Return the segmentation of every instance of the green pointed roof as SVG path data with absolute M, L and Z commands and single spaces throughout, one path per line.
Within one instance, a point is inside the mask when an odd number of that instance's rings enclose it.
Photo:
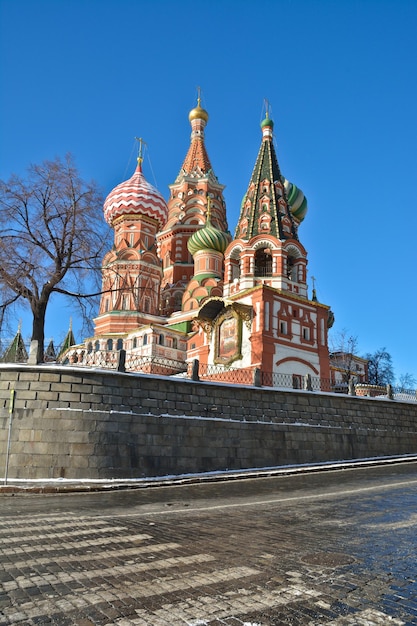
M 58 355 L 57 354 L 57 359 L 58 359 L 72 346 L 76 344 L 75 338 L 72 329 L 72 323 L 70 320 L 70 324 L 69 329 L 62 345 Z
M 50 360 L 51 361 L 56 359 L 56 353 L 54 345 L 53 340 L 51 340 L 48 345 L 47 350 L 46 348 L 45 355 L 46 359 Z
M 241 238 L 248 240 L 260 234 L 269 234 L 281 240 L 292 239 L 298 239 L 297 232 L 297 223 L 292 215 L 283 176 L 281 174 L 273 141 L 273 122 L 267 113 L 261 124 L 262 134 L 262 141 L 246 194 L 242 200 L 241 211 L 234 238 Z M 267 228 L 263 229 L 262 224 L 268 224 Z
M 0 360 L 1 362 L 10 363 L 18 363 L 27 362 L 28 358 L 28 354 L 21 333 L 19 324 L 18 331 L 10 344 L 4 353 Z

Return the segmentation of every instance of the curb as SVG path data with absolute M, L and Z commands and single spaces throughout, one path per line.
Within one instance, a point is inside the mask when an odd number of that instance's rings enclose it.
M 405 455 L 390 457 L 378 457 L 366 459 L 348 460 L 311 464 L 282 466 L 231 471 L 224 471 L 163 477 L 152 477 L 132 479 L 96 480 L 72 480 L 58 479 L 54 480 L 42 479 L 31 480 L 19 479 L 9 479 L 7 484 L 0 485 L 0 495 L 60 494 L 106 492 L 122 490 L 152 488 L 198 484 L 214 482 L 243 480 L 333 471 L 359 469 L 380 466 L 417 462 L 417 455 Z

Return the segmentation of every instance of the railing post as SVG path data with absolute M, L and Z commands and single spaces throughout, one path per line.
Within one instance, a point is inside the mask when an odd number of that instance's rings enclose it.
M 28 364 L 33 365 L 35 365 L 39 363 L 37 355 L 38 349 L 38 344 L 39 344 L 38 340 L 31 340 L 30 347 L 29 357 L 28 360 Z
M 198 359 L 194 359 L 192 362 L 192 370 L 191 379 L 195 381 L 199 381 L 199 361 Z
M 263 386 L 262 385 L 261 376 L 261 370 L 258 368 L 254 368 L 253 375 L 253 385 L 259 387 Z
M 393 391 L 392 386 L 391 384 L 387 384 L 387 393 L 388 399 L 393 400 L 394 396 L 393 395 Z
M 348 387 L 348 395 L 352 396 L 356 396 L 355 384 L 354 383 L 353 377 L 351 377 L 349 378 Z
M 117 371 L 121 372 L 125 372 L 126 371 L 125 367 L 126 357 L 126 349 L 122 349 L 117 352 Z

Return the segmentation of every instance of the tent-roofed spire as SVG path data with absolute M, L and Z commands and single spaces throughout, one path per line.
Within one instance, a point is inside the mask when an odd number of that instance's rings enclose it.
M 273 130 L 274 124 L 269 115 L 269 107 L 268 102 L 265 118 L 261 123 L 262 135 L 262 141 L 246 194 L 243 198 L 240 215 L 235 234 L 235 238 L 242 238 L 248 240 L 257 235 L 267 233 L 281 240 L 298 239 L 296 224 L 292 215 L 288 201 L 273 141 Z
M 66 336 L 57 357 L 57 360 L 72 346 L 76 344 L 76 343 L 72 328 L 72 318 L 70 318 L 69 328 Z
M 206 110 L 201 107 L 201 92 L 199 87 L 198 89 L 197 106 L 190 111 L 189 118 L 192 130 L 191 135 L 191 142 L 182 166 L 179 176 L 184 175 L 206 175 L 212 168 L 204 142 L 204 129 L 208 121 L 208 114 Z
M 10 363 L 20 363 L 28 361 L 28 355 L 23 339 L 21 332 L 21 321 L 19 321 L 18 328 L 16 334 L 4 353 L 0 360 L 1 362 Z
M 44 357 L 46 362 L 55 361 L 56 359 L 56 353 L 53 340 L 51 339 L 45 352 L 45 353 Z

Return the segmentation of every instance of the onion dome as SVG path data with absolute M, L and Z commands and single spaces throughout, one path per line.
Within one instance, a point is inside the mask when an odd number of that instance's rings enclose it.
M 207 123 L 209 117 L 207 111 L 201 107 L 201 101 L 199 96 L 197 102 L 197 107 L 194 108 L 190 111 L 189 116 L 189 121 L 191 122 L 196 119 L 201 119 L 205 121 Z
M 213 226 L 210 219 L 210 207 L 208 204 L 207 212 L 206 225 L 202 228 L 196 231 L 189 239 L 187 245 L 190 254 L 194 256 L 198 252 L 204 250 L 211 250 L 219 252 L 223 254 L 225 251 L 230 241 L 230 237 L 228 233 L 223 232 Z
M 281 177 L 282 182 L 283 182 L 290 210 L 292 215 L 298 223 L 303 221 L 307 213 L 308 208 L 307 205 L 307 200 L 302 191 L 295 185 L 283 177 Z
M 265 119 L 260 123 L 261 129 L 262 129 L 266 127 L 271 127 L 273 130 L 274 124 L 273 120 L 269 118 L 268 112 L 266 112 L 266 114 Z
M 140 156 L 138 159 L 138 165 L 132 177 L 126 181 L 118 185 L 110 192 L 105 201 L 104 206 L 104 215 L 108 224 L 112 226 L 115 220 L 122 216 L 139 215 L 143 215 L 156 220 L 161 230 L 167 220 L 168 209 L 167 205 L 161 193 L 146 180 L 142 172 L 142 160 Z

